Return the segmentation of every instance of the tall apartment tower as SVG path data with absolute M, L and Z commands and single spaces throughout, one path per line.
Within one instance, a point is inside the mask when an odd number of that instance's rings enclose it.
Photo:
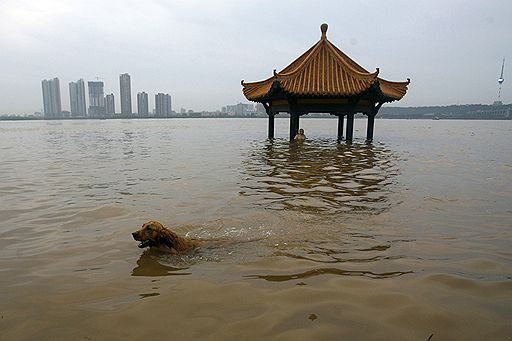
M 120 92 L 121 110 L 121 114 L 129 116 L 132 115 L 132 111 L 131 90 L 131 81 L 129 73 L 125 73 L 120 75 Z
M 105 109 L 104 84 L 102 81 L 88 81 L 89 103 L 89 117 L 105 117 Z
M 44 111 L 44 117 L 48 119 L 56 118 L 60 118 L 62 110 L 61 105 L 60 86 L 58 77 L 50 80 L 43 80 L 42 83 L 43 103 Z
M 107 116 L 113 116 L 115 113 L 115 101 L 114 94 L 112 93 L 107 95 L 106 95 L 105 99 L 106 107 L 106 112 Z
M 148 94 L 145 92 L 141 92 L 137 94 L 137 102 L 138 116 L 141 117 L 148 117 L 149 115 L 149 109 Z
M 172 108 L 171 97 L 169 94 L 159 93 L 155 95 L 155 116 L 158 117 L 168 117 L 172 112 Z
M 87 116 L 86 102 L 85 95 L 85 84 L 82 78 L 77 81 L 69 83 L 70 101 L 70 105 L 71 117 L 83 117 Z

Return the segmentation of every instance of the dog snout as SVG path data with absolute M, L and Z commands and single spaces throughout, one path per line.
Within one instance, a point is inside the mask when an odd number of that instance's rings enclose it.
M 136 240 L 139 240 L 139 231 L 134 232 L 132 233 L 132 237 Z

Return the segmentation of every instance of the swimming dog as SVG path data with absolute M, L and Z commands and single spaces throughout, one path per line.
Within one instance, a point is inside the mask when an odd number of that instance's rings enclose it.
M 144 248 L 149 247 L 173 253 L 184 253 L 193 251 L 201 245 L 204 241 L 198 239 L 179 236 L 179 235 L 167 228 L 160 222 L 151 220 L 142 225 L 141 229 L 132 233 L 133 239 L 140 242 L 138 248 Z

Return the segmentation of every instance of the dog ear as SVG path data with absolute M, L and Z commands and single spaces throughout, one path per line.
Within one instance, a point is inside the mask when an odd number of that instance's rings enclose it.
M 173 236 L 167 235 L 159 235 L 158 240 L 159 244 L 162 244 L 167 246 L 172 249 L 173 247 L 174 249 L 174 241 L 172 237 Z

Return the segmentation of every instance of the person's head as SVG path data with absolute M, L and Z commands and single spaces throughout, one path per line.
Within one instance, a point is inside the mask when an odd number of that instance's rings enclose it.
M 304 135 L 304 129 L 300 128 L 302 129 L 299 129 L 299 134 Z

